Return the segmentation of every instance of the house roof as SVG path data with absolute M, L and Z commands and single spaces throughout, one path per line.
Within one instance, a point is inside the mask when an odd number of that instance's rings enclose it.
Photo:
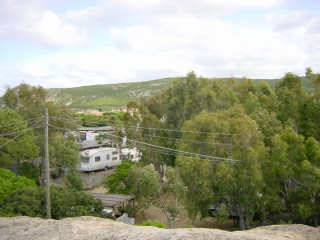
M 80 127 L 76 130 L 79 132 L 89 132 L 104 131 L 112 131 L 114 130 L 112 126 L 104 126 L 102 127 Z
M 92 193 L 88 193 L 91 195 L 96 198 L 100 199 L 105 205 L 107 207 L 112 207 L 112 208 L 118 205 L 122 204 L 126 202 L 134 199 L 134 196 L 132 195 L 114 194 L 108 194 Z

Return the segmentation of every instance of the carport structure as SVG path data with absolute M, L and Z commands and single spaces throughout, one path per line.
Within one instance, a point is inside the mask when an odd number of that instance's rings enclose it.
M 106 207 L 112 208 L 115 213 L 115 207 L 120 206 L 122 206 L 123 209 L 125 209 L 125 202 L 132 203 L 132 206 L 134 206 L 134 196 L 132 195 L 114 194 L 108 194 L 94 193 L 90 193 L 92 196 L 99 199 L 103 202 Z

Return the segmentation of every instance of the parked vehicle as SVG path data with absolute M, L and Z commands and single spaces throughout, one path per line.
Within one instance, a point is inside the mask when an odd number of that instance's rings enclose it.
M 131 161 L 134 162 L 138 162 L 141 158 L 141 154 L 138 150 L 137 148 L 123 148 L 120 150 L 121 154 L 120 156 L 122 160 L 126 159 Z
M 82 151 L 80 153 L 80 157 L 79 170 L 81 171 L 88 172 L 98 170 L 106 170 L 106 169 L 114 167 L 120 164 L 121 162 L 119 150 L 116 148 L 102 147 L 104 148 L 100 148 Z

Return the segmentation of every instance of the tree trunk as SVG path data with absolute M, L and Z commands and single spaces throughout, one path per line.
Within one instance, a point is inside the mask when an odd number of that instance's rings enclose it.
M 314 226 L 317 227 L 318 227 L 318 218 L 315 214 L 314 219 Z
M 287 197 L 287 196 L 284 192 L 280 192 L 280 196 L 284 201 L 286 209 L 287 214 L 288 213 L 291 213 L 292 211 L 291 203 L 290 202 Z
M 244 215 L 242 211 L 240 212 L 239 213 L 240 227 L 241 230 L 245 230 L 245 224 Z

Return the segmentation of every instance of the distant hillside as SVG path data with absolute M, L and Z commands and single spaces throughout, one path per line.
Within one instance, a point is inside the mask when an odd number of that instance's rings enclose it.
M 62 88 L 48 89 L 49 93 L 49 99 L 58 102 L 62 102 L 72 108 L 86 109 L 87 108 L 115 107 L 121 107 L 126 106 L 127 102 L 132 99 L 137 99 L 141 97 L 145 97 L 150 96 L 170 85 L 172 79 L 158 79 L 160 80 L 155 80 L 143 82 L 127 83 L 114 84 L 98 85 L 87 86 L 72 88 Z
M 49 95 L 49 100 L 63 103 L 72 108 L 81 109 L 97 109 L 107 107 L 122 107 L 126 106 L 127 102 L 132 99 L 138 99 L 141 97 L 151 96 L 163 89 L 170 86 L 171 82 L 174 78 L 164 78 L 166 79 L 161 79 L 142 82 L 112 84 L 86 86 L 71 88 L 56 88 L 48 89 Z M 257 84 L 261 81 L 265 81 L 269 83 L 272 89 L 274 89 L 277 82 L 281 81 L 281 79 L 253 79 L 254 83 Z M 306 78 L 302 78 L 303 85 L 308 90 L 312 90 L 313 88 Z M 0 97 L 0 107 L 3 103 L 3 99 Z M 241 81 L 241 78 L 237 78 L 236 81 Z

